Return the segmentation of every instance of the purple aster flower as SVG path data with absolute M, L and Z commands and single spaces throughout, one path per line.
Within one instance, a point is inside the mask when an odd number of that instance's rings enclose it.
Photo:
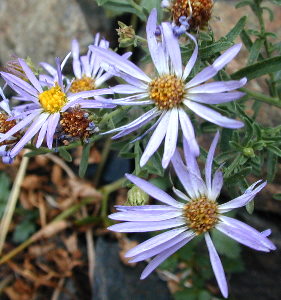
M 110 215 L 111 219 L 127 222 L 114 225 L 109 227 L 110 230 L 120 232 L 147 232 L 159 230 L 170 229 L 140 244 L 127 252 L 126 256 L 131 258 L 130 262 L 137 262 L 154 257 L 143 271 L 141 279 L 145 278 L 159 265 L 166 259 L 198 235 L 204 235 L 208 250 L 212 267 L 220 289 L 224 297 L 228 297 L 228 289 L 222 263 L 212 241 L 209 232 L 214 229 L 218 230 L 224 234 L 242 244 L 259 251 L 268 252 L 276 249 L 275 245 L 266 237 L 270 234 L 270 230 L 261 233 L 255 229 L 240 221 L 223 214 L 237 208 L 245 206 L 267 184 L 258 181 L 253 184 L 240 196 L 226 203 L 218 205 L 217 200 L 223 184 L 223 176 L 220 168 L 212 175 L 212 168 L 214 153 L 219 137 L 219 133 L 217 133 L 211 145 L 207 158 L 205 169 L 205 181 L 202 179 L 196 159 L 192 153 L 188 144 L 184 143 L 186 166 L 183 162 L 177 150 L 173 156 L 172 161 L 175 171 L 185 190 L 185 193 L 174 188 L 175 194 L 184 201 L 179 202 L 162 190 L 148 182 L 133 175 L 126 175 L 128 179 L 149 195 L 164 204 L 161 205 L 125 206 L 116 206 L 118 212 Z
M 10 152 L 11 158 L 15 157 L 24 146 L 38 133 L 36 147 L 41 147 L 45 136 L 48 148 L 52 148 L 53 139 L 57 126 L 59 122 L 61 113 L 72 107 L 78 106 L 81 108 L 99 108 L 114 107 L 111 102 L 98 98 L 102 95 L 112 93 L 107 89 L 102 89 L 91 91 L 87 91 L 74 94 L 69 92 L 69 86 L 65 87 L 63 82 L 59 57 L 56 59 L 57 69 L 57 73 L 56 77 L 57 81 L 54 80 L 52 85 L 47 85 L 39 81 L 23 59 L 19 59 L 19 63 L 30 83 L 29 83 L 14 75 L 6 72 L 1 72 L 2 76 L 8 85 L 19 95 L 15 98 L 24 103 L 13 108 L 18 113 L 12 118 L 21 120 L 0 138 L 0 143 L 8 139 L 16 133 L 26 127 L 29 126 L 26 132 Z M 95 97 L 100 99 L 95 101 L 87 99 Z
M 102 62 L 100 60 L 93 51 L 88 50 L 87 55 L 80 56 L 79 43 L 75 38 L 72 42 L 71 52 L 67 55 L 62 64 L 62 69 L 65 64 L 67 60 L 72 53 L 73 60 L 72 67 L 75 78 L 71 80 L 64 78 L 70 83 L 69 92 L 74 93 L 85 91 L 93 90 L 98 88 L 107 80 L 111 78 L 114 74 L 105 71 L 102 66 Z M 42 75 L 39 79 L 52 83 L 56 78 L 57 74 L 56 69 L 49 64 L 44 62 L 39 64 L 51 75 Z M 99 33 L 95 36 L 93 45 L 102 49 L 109 49 L 109 42 L 104 39 L 100 39 L 100 35 Z M 127 57 L 131 55 L 130 52 L 123 57 Z
M 111 88 L 115 93 L 130 95 L 113 101 L 120 105 L 154 105 L 154 107 L 135 120 L 128 124 L 112 130 L 106 133 L 119 132 L 112 138 L 119 138 L 132 132 L 158 118 L 145 134 L 149 132 L 154 131 L 140 160 L 140 165 L 143 166 L 155 152 L 165 138 L 162 166 L 166 168 L 176 148 L 179 127 L 181 127 L 184 136 L 187 140 L 193 153 L 198 156 L 199 150 L 192 124 L 186 110 L 190 110 L 206 120 L 223 127 L 230 128 L 239 128 L 243 126 L 242 122 L 225 117 L 216 111 L 202 104 L 219 104 L 235 100 L 242 97 L 244 93 L 232 90 L 242 87 L 247 82 L 246 78 L 236 81 L 228 81 L 204 83 L 214 76 L 229 62 L 235 57 L 241 48 L 241 44 L 234 45 L 215 60 L 213 64 L 205 68 L 191 79 L 187 81 L 196 61 L 198 53 L 198 46 L 194 37 L 187 33 L 190 40 L 194 42 L 195 46 L 193 53 L 183 70 L 180 48 L 177 38 L 173 34 L 170 23 L 162 23 L 160 27 L 161 31 L 161 42 L 155 35 L 158 26 L 156 22 L 157 16 L 156 9 L 153 9 L 150 15 L 146 26 L 148 46 L 152 60 L 158 73 L 155 77 L 150 78 L 134 64 L 112 51 L 93 46 L 89 47 L 106 63 L 125 80 L 128 84 L 121 84 Z

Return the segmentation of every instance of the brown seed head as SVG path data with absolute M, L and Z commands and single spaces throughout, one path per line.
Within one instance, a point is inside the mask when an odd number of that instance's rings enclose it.
M 0 133 L 4 134 L 7 132 L 16 125 L 16 121 L 14 120 L 8 121 L 6 120 L 10 117 L 8 115 L 4 113 L 0 113 Z M 13 144 L 17 141 L 18 141 L 21 135 L 20 133 L 15 133 L 13 137 L 14 138 L 6 140 L 0 143 L 0 146 L 5 145 Z
M 91 131 L 89 129 L 90 121 L 84 111 L 79 108 L 74 108 L 70 110 L 61 114 L 61 118 L 60 123 L 62 130 L 65 134 L 71 137 L 76 138 L 87 139 L 90 135 Z
M 218 220 L 218 207 L 216 202 L 208 199 L 204 196 L 200 197 L 202 198 L 192 200 L 185 205 L 184 210 L 184 215 L 187 221 L 187 224 L 189 228 L 193 229 L 196 234 L 201 234 L 210 230 L 217 224 Z
M 149 90 L 150 98 L 155 101 L 155 104 L 161 109 L 169 109 L 178 106 L 182 102 L 185 93 L 184 82 L 175 75 L 164 75 L 157 78 L 150 82 L 149 86 Z
M 201 29 L 207 26 L 208 22 L 211 17 L 213 5 L 213 0 L 173 0 L 171 8 L 172 18 L 174 22 L 178 25 L 180 25 L 179 18 L 182 16 L 189 17 L 191 16 L 189 23 L 191 30 L 195 30 L 199 28 Z

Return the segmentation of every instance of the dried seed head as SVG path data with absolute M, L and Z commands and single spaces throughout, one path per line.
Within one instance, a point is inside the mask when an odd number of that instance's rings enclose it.
M 95 82 L 93 78 L 84 76 L 80 79 L 77 79 L 73 81 L 70 87 L 69 91 L 72 93 L 78 93 L 78 92 L 94 90 L 95 88 Z
M 14 120 L 7 121 L 7 120 L 9 117 L 8 115 L 4 113 L 0 113 L 0 132 L 1 134 L 5 134 L 7 132 L 16 125 L 16 121 Z M 7 145 L 15 144 L 15 142 L 16 142 L 20 139 L 21 135 L 20 133 L 16 133 L 10 138 L 0 143 L 0 146 Z
M 213 0 L 173 0 L 171 8 L 172 18 L 175 24 L 179 26 L 181 21 L 179 21 L 180 17 L 184 16 L 185 17 L 190 18 L 189 23 L 191 30 L 195 30 L 199 28 L 201 29 L 207 26 L 208 22 L 211 17 L 213 5 Z
M 66 112 L 63 112 L 61 115 L 60 125 L 63 132 L 66 135 L 73 138 L 79 138 L 84 140 L 88 138 L 92 132 L 94 128 L 93 124 L 90 119 L 89 121 L 88 115 L 87 113 L 79 108 L 73 108 Z
M 169 109 L 178 106 L 182 102 L 185 93 L 184 82 L 175 75 L 164 75 L 157 78 L 150 82 L 149 86 L 149 90 L 150 98 L 155 101 L 155 104 L 161 109 Z
M 211 200 L 204 196 L 198 199 L 194 199 L 187 203 L 184 208 L 184 217 L 186 218 L 188 227 L 194 230 L 195 233 L 199 235 L 210 230 L 217 224 L 218 220 L 218 207 L 216 202 Z

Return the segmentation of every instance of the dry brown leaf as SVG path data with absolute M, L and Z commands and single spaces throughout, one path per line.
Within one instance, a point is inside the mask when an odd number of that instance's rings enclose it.
M 21 185 L 21 187 L 27 189 L 27 190 L 34 189 L 40 189 L 48 182 L 48 178 L 46 176 L 30 175 L 26 175 Z
M 52 168 L 51 176 L 51 180 L 53 184 L 57 186 L 61 186 L 62 185 L 64 181 L 63 176 L 63 172 L 61 167 L 55 164 Z
M 100 200 L 102 196 L 100 192 L 99 192 L 89 183 L 82 180 L 75 178 L 77 179 L 68 179 L 68 183 L 70 188 L 71 188 L 72 196 L 77 199 L 78 198 L 92 197 L 96 199 L 94 200 Z
M 30 286 L 31 285 L 21 279 L 16 279 L 16 280 L 13 285 L 5 288 L 4 291 L 6 293 L 10 300 L 29 300 L 33 298 L 34 290 L 34 288 Z
M 36 258 L 42 256 L 46 254 L 57 246 L 56 245 L 55 243 L 51 243 L 45 244 L 45 243 L 41 245 L 33 245 L 28 248 L 28 253 L 31 258 Z

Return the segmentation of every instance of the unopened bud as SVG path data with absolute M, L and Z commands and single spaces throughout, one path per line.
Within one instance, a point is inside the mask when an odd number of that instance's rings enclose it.
M 247 157 L 255 157 L 255 154 L 253 148 L 249 147 L 247 148 L 243 148 L 243 154 Z
M 142 190 L 138 187 L 137 186 L 133 186 L 128 192 L 127 199 L 127 204 L 131 206 L 139 206 L 147 204 L 149 199 L 149 195 L 147 194 Z
M 129 26 L 119 21 L 118 22 L 119 28 L 117 29 L 116 30 L 118 34 L 119 38 L 118 37 L 119 46 L 122 47 L 127 47 L 131 45 L 136 45 L 135 31 L 131 25 Z

